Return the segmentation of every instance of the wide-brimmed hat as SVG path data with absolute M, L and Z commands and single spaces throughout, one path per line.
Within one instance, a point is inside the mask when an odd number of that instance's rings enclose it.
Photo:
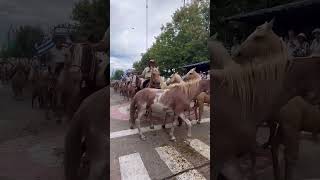
M 313 30 L 312 32 L 313 36 L 315 33 L 319 33 L 320 35 L 320 28 L 317 28 Z
M 300 33 L 296 36 L 299 37 L 301 37 L 305 39 L 307 39 L 306 35 L 304 33 Z
M 153 59 L 149 60 L 149 63 L 155 63 L 155 61 L 156 60 Z

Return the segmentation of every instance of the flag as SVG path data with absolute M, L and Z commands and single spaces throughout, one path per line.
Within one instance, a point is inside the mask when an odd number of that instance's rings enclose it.
M 39 45 L 36 44 L 35 47 L 37 56 L 40 56 L 46 53 L 52 48 L 55 46 L 55 41 L 54 43 L 53 39 L 49 38 L 47 39 L 46 39 Z

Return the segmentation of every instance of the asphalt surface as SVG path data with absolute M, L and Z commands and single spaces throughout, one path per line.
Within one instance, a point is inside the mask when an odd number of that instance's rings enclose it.
M 65 130 L 63 125 L 57 125 L 54 120 L 46 120 L 45 117 L 44 111 L 36 107 L 32 109 L 31 106 L 30 92 L 26 89 L 23 101 L 18 101 L 13 99 L 12 94 L 11 87 L 0 82 L 0 163 L 0 180 L 63 180 L 63 163 L 62 165 L 63 150 L 62 152 L 64 134 Z
M 121 132 L 129 132 L 128 109 L 129 102 L 126 101 L 111 89 L 111 95 L 110 102 L 111 108 L 110 131 L 111 135 L 110 146 L 110 179 L 114 180 L 137 179 L 210 179 L 210 158 L 209 154 L 210 142 L 209 132 L 210 132 L 209 122 L 205 122 L 200 124 L 196 124 L 192 126 L 192 138 L 187 138 L 187 131 L 185 123 L 180 127 L 175 128 L 175 135 L 178 141 L 174 142 L 169 140 L 169 129 L 162 130 L 160 126 L 164 117 L 164 113 L 156 110 L 153 114 L 153 118 L 155 121 L 155 128 L 160 127 L 160 129 L 151 132 L 147 121 L 143 121 L 141 126 L 145 127 L 144 131 L 149 131 L 144 133 L 146 137 L 146 141 L 142 141 L 137 134 L 123 134 L 117 137 L 113 138 L 113 134 Z M 205 108 L 203 120 L 209 121 L 209 108 Z M 199 143 L 202 145 L 194 147 L 190 141 L 194 143 Z M 195 150 L 201 146 L 203 151 Z M 172 124 L 168 120 L 167 124 Z M 130 158 L 135 159 L 130 162 Z M 129 161 L 126 165 L 125 160 Z

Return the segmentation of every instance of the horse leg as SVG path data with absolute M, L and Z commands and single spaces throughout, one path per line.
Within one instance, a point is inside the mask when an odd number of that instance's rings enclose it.
M 180 113 L 179 117 L 187 124 L 188 131 L 187 136 L 190 137 L 191 137 L 191 127 L 192 125 L 190 120 L 185 117 L 184 113 Z
M 105 179 L 107 178 L 107 164 L 106 160 L 107 156 L 105 149 L 105 141 L 104 134 L 101 132 L 93 132 L 91 131 L 86 139 L 88 145 L 87 147 L 89 159 L 89 165 L 90 163 L 89 170 L 89 175 L 88 180 Z
M 170 132 L 170 139 L 171 141 L 175 141 L 176 139 L 174 135 L 174 128 L 176 125 L 176 121 L 177 117 L 176 119 L 176 114 L 173 115 L 173 119 L 172 126 Z
M 199 103 L 199 119 L 197 123 L 200 124 L 202 117 L 202 116 L 204 109 L 204 103 L 205 102 L 201 101 Z
M 253 151 L 250 153 L 251 165 L 251 178 L 252 180 L 256 180 L 256 174 L 255 170 L 256 164 L 256 155 L 255 151 Z
M 273 137 L 271 141 L 271 151 L 272 155 L 273 169 L 274 176 L 275 180 L 280 180 L 279 157 L 278 158 L 279 148 L 279 140 L 278 138 L 280 137 L 276 136 L 278 137 Z
M 136 120 L 136 122 L 138 130 L 140 137 L 142 140 L 146 140 L 146 138 L 143 134 L 141 130 L 140 123 L 142 117 L 144 113 L 145 112 L 141 111 L 141 109 L 138 109 L 138 116 Z
M 227 178 L 225 179 L 232 180 L 243 180 L 244 178 L 244 176 L 241 171 L 240 164 L 239 160 L 237 159 L 238 160 L 233 160 L 225 163 L 224 167 L 222 169 L 222 174 Z
M 147 117 L 150 121 L 150 129 L 154 129 L 154 123 L 152 117 L 152 110 L 151 106 L 147 108 L 149 109 L 148 112 L 149 112 L 147 116 Z
M 163 123 L 162 128 L 165 129 L 166 122 L 168 114 L 168 111 L 167 113 L 166 111 L 165 116 Z
M 295 128 L 284 128 L 283 134 L 285 147 L 285 152 L 284 150 L 285 156 L 285 180 L 291 180 L 293 177 L 293 170 L 297 160 L 298 160 L 299 148 L 299 130 Z

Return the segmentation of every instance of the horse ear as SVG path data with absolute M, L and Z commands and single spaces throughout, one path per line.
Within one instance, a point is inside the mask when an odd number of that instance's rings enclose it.
M 269 22 L 267 26 L 269 28 L 267 29 L 272 29 L 274 24 L 275 18 L 274 16 L 273 19 Z

